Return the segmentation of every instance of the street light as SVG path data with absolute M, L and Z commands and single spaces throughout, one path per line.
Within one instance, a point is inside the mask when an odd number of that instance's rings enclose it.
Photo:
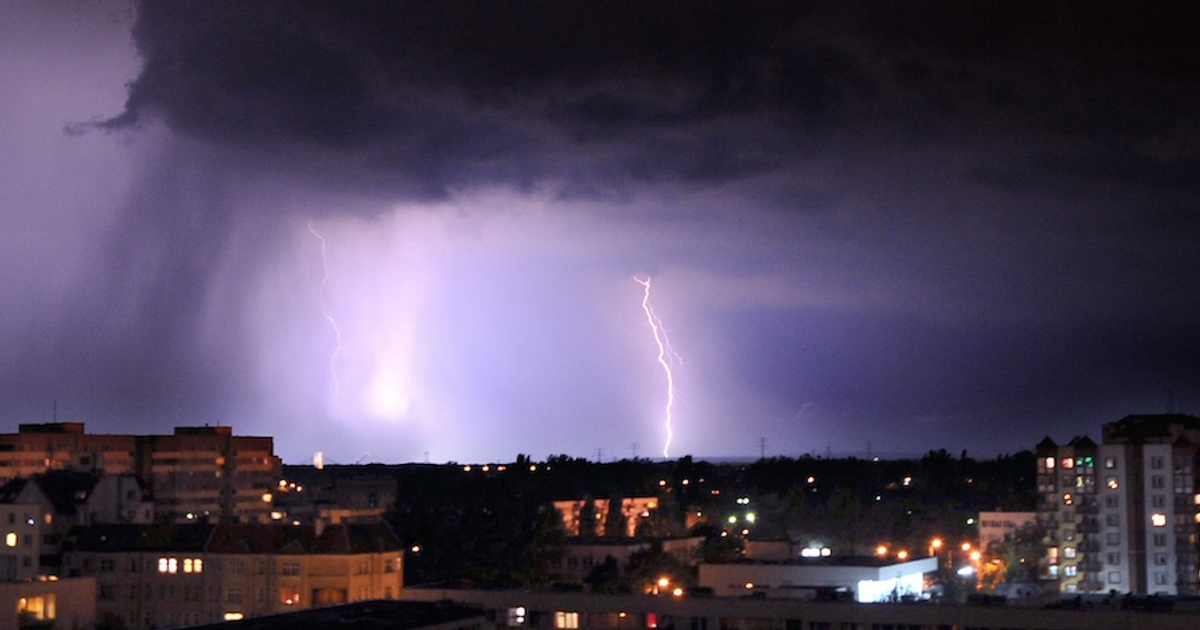
M 933 538 L 930 544 L 930 556 L 935 556 L 940 549 L 943 545 L 943 541 L 939 538 Z

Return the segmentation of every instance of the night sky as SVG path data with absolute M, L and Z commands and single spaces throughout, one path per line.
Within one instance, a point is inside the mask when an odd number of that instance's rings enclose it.
M 24 422 L 84 421 L 92 433 L 167 433 L 177 425 L 230 424 L 238 434 L 270 434 L 286 463 L 304 463 L 319 449 L 327 462 L 510 461 L 517 453 L 613 458 L 664 454 L 667 381 L 635 278 L 652 278 L 650 304 L 669 337 L 676 396 L 669 456 L 744 457 L 767 455 L 953 452 L 989 456 L 1031 447 L 1047 433 L 1060 442 L 1131 413 L 1200 412 L 1200 15 L 1188 3 L 675 1 L 245 1 L 163 2 L 2 0 L 0 21 L 0 432 Z

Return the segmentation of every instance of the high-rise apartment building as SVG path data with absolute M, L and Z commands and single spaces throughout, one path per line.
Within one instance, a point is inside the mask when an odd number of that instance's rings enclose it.
M 1197 534 L 1200 529 L 1200 493 L 1196 473 L 1200 428 L 1200 418 L 1175 414 L 1161 415 L 1133 415 L 1103 426 L 1100 445 L 1084 435 L 1060 446 L 1048 437 L 1036 446 L 1039 491 L 1041 495 L 1039 523 L 1045 529 L 1047 550 L 1044 560 L 1044 575 L 1058 579 L 1062 593 L 1112 592 L 1199 595 Z
M 177 427 L 172 435 L 98 435 L 85 433 L 83 423 L 53 423 L 49 424 L 21 424 L 16 434 L 0 434 L 0 482 L 56 470 L 77 470 L 108 474 L 135 474 L 148 484 L 154 497 L 157 519 L 181 522 L 204 520 L 254 522 L 270 522 L 272 492 L 281 475 L 282 461 L 273 454 L 273 438 L 258 436 L 234 436 L 229 426 Z

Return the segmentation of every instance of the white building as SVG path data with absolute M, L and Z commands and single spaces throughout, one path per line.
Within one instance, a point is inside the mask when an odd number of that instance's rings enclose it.
M 702 588 L 709 588 L 716 597 L 754 596 L 772 599 L 814 599 L 822 593 L 846 593 L 856 602 L 874 602 L 897 601 L 903 597 L 920 597 L 924 590 L 924 574 L 937 571 L 937 558 L 931 557 L 897 563 L 871 557 L 827 557 L 777 562 L 744 562 L 700 565 L 699 583 Z

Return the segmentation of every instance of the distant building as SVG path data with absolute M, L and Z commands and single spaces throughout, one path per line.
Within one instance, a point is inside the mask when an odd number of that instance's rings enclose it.
M 74 546 L 64 553 L 64 566 L 69 575 L 95 578 L 98 619 L 138 630 L 202 624 L 357 601 L 398 598 L 403 585 L 403 561 L 399 540 L 386 524 L 331 526 L 318 536 L 312 528 L 281 525 L 191 525 L 163 524 L 147 526 L 94 526 L 73 531 Z
M 620 522 L 624 531 L 608 532 L 607 525 L 609 521 L 610 499 L 567 500 L 554 502 L 554 507 L 559 513 L 562 520 L 564 530 L 568 536 L 580 536 L 584 530 L 580 519 L 590 513 L 595 522 L 592 530 L 596 536 L 634 537 L 641 519 L 649 518 L 651 510 L 657 509 L 659 504 L 657 497 L 640 497 L 620 499 Z
M 1036 524 L 1038 512 L 1003 512 L 995 511 L 993 512 L 981 512 L 979 516 L 979 540 L 981 548 L 986 550 L 992 543 L 1009 543 L 1014 541 L 1019 530 Z
M 43 517 L 40 505 L 24 503 L 0 503 L 0 573 L 0 581 L 19 581 L 36 579 L 40 573 L 40 558 L 42 554 L 43 532 Z
M 0 487 L 0 510 L 10 507 L 9 522 L 20 512 L 17 524 L 27 523 L 37 528 L 33 571 L 38 575 L 60 575 L 62 540 L 73 527 L 103 523 L 149 523 L 153 521 L 153 504 L 143 483 L 131 473 L 103 476 L 97 473 L 66 470 L 54 470 L 24 478 L 13 479 Z M 4 518 L 0 515 L 0 528 L 4 525 Z
M 460 605 L 449 602 L 387 601 L 375 600 L 265 616 L 250 619 L 226 621 L 208 626 L 200 626 L 193 629 L 210 628 L 217 630 L 286 630 L 349 627 L 359 630 L 490 630 L 496 627 L 479 608 Z
M 247 522 L 270 522 L 272 509 L 272 490 L 280 477 L 281 460 L 273 454 L 273 438 L 254 436 L 234 436 L 229 426 L 178 427 L 172 435 L 101 435 L 85 433 L 83 423 L 21 424 L 16 434 L 0 434 L 0 482 L 60 470 L 97 473 L 109 476 L 133 474 L 146 482 L 155 499 L 156 519 L 184 522 L 208 519 Z
M 619 596 L 572 593 L 538 593 L 521 590 L 489 590 L 405 589 L 404 601 L 451 602 L 480 608 L 499 628 L 576 628 L 714 630 L 937 629 L 1003 628 L 1009 630 L 1095 630 L 1100 627 L 1106 630 L 1194 630 L 1200 626 L 1200 614 L 1193 609 L 1181 610 L 1188 602 L 1161 601 L 1172 612 L 1157 612 L 1114 606 L 1063 606 L 1051 609 L 995 605 L 916 605 L 905 603 L 860 604 L 832 601 L 746 597 L 648 597 L 640 594 Z M 316 626 L 294 626 L 308 628 L 332 628 L 343 624 L 327 624 Z
M 899 601 L 903 597 L 922 597 L 924 590 L 924 575 L 937 570 L 937 558 L 931 557 L 901 562 L 892 562 L 872 556 L 860 557 L 829 557 L 771 562 L 763 561 L 746 561 L 716 564 L 701 564 L 699 568 L 699 585 L 719 597 L 752 596 L 771 599 L 812 599 L 844 593 L 847 600 L 861 602 Z
M 549 565 L 550 580 L 563 584 L 584 584 L 586 579 L 594 568 L 603 564 L 611 557 L 620 571 L 626 570 L 634 554 L 648 552 L 659 544 L 663 552 L 671 556 L 684 565 L 695 566 L 704 537 L 694 537 L 659 540 L 605 537 L 589 539 L 572 538 L 564 546 L 562 556 Z
M 1171 414 L 1167 415 L 1132 415 L 1102 426 L 1102 444 L 1097 444 L 1085 435 L 1060 446 L 1047 437 L 1036 447 L 1040 522 L 1048 530 L 1044 574 L 1058 580 L 1063 593 L 1102 593 L 1110 591 L 1141 594 L 1200 595 L 1197 574 L 1200 492 L 1197 475 L 1200 435 L 1200 418 Z
M 0 582 L 0 630 L 66 630 L 94 628 L 96 620 L 96 581 L 92 578 Z

